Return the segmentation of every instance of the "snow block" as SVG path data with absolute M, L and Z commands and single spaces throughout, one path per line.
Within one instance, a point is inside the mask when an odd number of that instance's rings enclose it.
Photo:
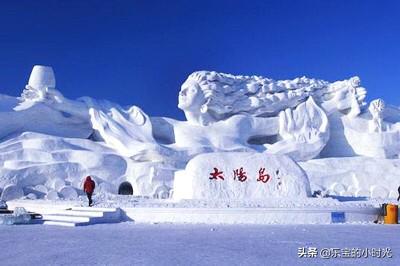
M 308 179 L 304 171 L 290 157 L 283 155 L 274 155 L 262 153 L 249 153 L 232 152 L 228 153 L 212 153 L 199 155 L 189 161 L 185 170 L 176 172 L 175 177 L 173 199 L 244 199 L 248 200 L 269 198 L 270 197 L 307 197 L 311 196 L 311 191 Z
M 51 200 L 55 200 L 59 199 L 59 195 L 58 195 L 57 191 L 52 190 L 48 192 L 46 196 L 46 199 Z

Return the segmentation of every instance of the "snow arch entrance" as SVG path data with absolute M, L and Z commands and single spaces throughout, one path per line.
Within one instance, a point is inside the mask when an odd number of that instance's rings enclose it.
M 121 183 L 118 190 L 118 194 L 123 195 L 133 195 L 133 188 L 131 184 L 129 182 L 125 181 L 126 182 Z

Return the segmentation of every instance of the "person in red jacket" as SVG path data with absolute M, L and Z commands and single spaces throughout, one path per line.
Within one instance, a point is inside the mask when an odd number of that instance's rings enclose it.
M 92 195 L 94 191 L 95 187 L 95 183 L 91 178 L 90 176 L 87 176 L 85 181 L 84 184 L 84 191 L 87 195 L 89 202 L 89 207 L 91 207 L 93 202 L 92 199 Z

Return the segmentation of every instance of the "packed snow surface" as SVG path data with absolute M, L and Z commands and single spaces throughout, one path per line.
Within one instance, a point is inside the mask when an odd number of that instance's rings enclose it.
M 36 225 L 25 225 L 1 227 L 0 249 L 7 255 L 2 257 L 2 264 L 7 265 L 171 265 L 383 265 L 400 265 L 400 242 L 397 237 L 400 233 L 400 227 L 387 225 L 298 225 L 294 226 L 280 225 L 259 226 L 255 225 L 181 225 L 161 224 L 149 225 L 128 222 L 119 224 L 94 225 L 86 227 L 70 228 Z M 321 257 L 325 250 L 331 250 L 328 254 L 334 254 L 336 248 L 343 252 L 353 249 L 355 255 L 359 253 L 360 257 L 336 258 L 330 256 L 326 260 Z M 384 257 L 377 258 L 377 249 L 392 252 Z M 303 248 L 311 257 L 299 257 Z M 368 250 L 367 258 L 361 255 L 362 250 Z

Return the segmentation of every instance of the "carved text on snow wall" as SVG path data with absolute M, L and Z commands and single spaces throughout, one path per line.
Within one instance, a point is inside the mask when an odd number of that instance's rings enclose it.
M 239 167 L 241 168 L 234 169 L 233 172 L 233 180 L 236 181 L 240 182 L 244 182 L 248 180 L 248 175 L 246 171 L 245 171 L 243 167 Z M 258 176 L 256 180 L 258 182 L 266 183 L 271 180 L 271 175 L 266 172 L 266 168 L 264 167 L 260 167 L 258 172 Z M 209 179 L 212 180 L 225 180 L 224 172 L 219 170 L 217 167 L 213 167 L 213 171 L 209 175 Z M 276 174 L 278 175 L 280 170 L 276 170 Z

